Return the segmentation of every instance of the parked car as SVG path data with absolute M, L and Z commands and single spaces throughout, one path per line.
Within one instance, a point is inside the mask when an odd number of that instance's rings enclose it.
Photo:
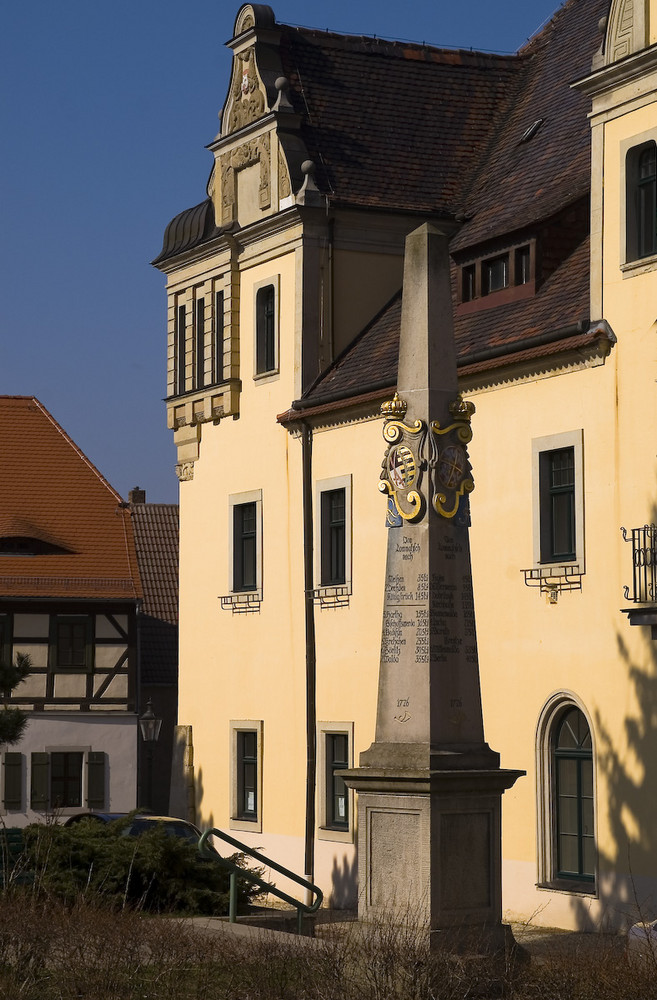
M 138 836 L 161 825 L 167 835 L 183 839 L 197 847 L 202 832 L 193 824 L 181 818 L 143 814 L 93 812 L 81 812 L 68 817 L 63 826 L 72 826 L 84 821 L 106 823 L 129 819 L 121 833 L 125 836 Z

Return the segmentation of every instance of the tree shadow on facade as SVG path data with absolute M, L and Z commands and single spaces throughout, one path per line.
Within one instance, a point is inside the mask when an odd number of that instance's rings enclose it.
M 657 720 L 657 646 L 652 639 L 648 628 L 639 625 L 641 632 L 641 651 L 631 651 L 622 632 L 617 632 L 618 658 L 617 669 L 625 671 L 627 679 L 624 720 L 611 718 L 597 707 L 593 713 L 598 790 L 596 807 L 598 832 L 605 823 L 609 832 L 607 853 L 598 849 L 598 878 L 599 892 L 606 905 L 601 921 L 593 921 L 589 904 L 584 897 L 573 897 L 572 905 L 576 912 L 578 923 L 583 929 L 621 930 L 640 920 L 651 920 L 657 917 L 657 896 L 652 893 L 657 877 Z M 599 792 L 606 788 L 606 802 L 601 802 Z
M 331 907 L 337 909 L 351 909 L 356 907 L 358 896 L 358 859 L 356 853 L 351 861 L 345 857 L 339 858 L 334 855 L 331 876 L 331 892 L 328 902 Z

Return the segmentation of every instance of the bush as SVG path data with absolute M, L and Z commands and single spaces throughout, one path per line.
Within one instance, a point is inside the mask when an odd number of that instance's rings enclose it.
M 71 904 L 81 897 L 97 896 L 112 904 L 138 906 L 148 911 L 209 914 L 220 915 L 228 912 L 230 872 L 216 862 L 199 858 L 196 848 L 184 839 L 167 835 L 162 827 L 155 827 L 136 837 L 122 835 L 128 820 L 121 820 L 106 824 L 91 820 L 70 826 L 32 824 L 24 829 L 24 864 L 34 872 L 36 890 Z M 243 911 L 259 892 L 256 886 L 238 878 L 238 909 Z M 230 860 L 246 868 L 245 855 L 233 855 Z

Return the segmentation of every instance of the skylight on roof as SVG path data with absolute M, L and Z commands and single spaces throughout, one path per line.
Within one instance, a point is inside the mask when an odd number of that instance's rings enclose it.
M 527 143 L 534 137 L 544 123 L 545 119 L 543 118 L 538 118 L 526 129 L 520 139 L 520 143 Z

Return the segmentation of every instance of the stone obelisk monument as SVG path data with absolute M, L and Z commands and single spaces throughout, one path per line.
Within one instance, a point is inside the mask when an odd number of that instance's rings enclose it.
M 474 487 L 467 451 L 474 407 L 458 395 L 447 234 L 427 224 L 409 235 L 406 242 L 398 382 L 396 398 L 383 406 L 386 449 L 379 487 L 387 499 L 387 558 L 375 743 L 360 756 L 360 766 L 340 774 L 359 794 L 360 919 L 393 909 L 430 928 L 433 940 L 454 945 L 466 930 L 476 935 L 477 947 L 502 947 L 506 933 L 501 921 L 501 795 L 524 771 L 499 769 L 499 757 L 484 741 L 469 541 L 469 493 Z

